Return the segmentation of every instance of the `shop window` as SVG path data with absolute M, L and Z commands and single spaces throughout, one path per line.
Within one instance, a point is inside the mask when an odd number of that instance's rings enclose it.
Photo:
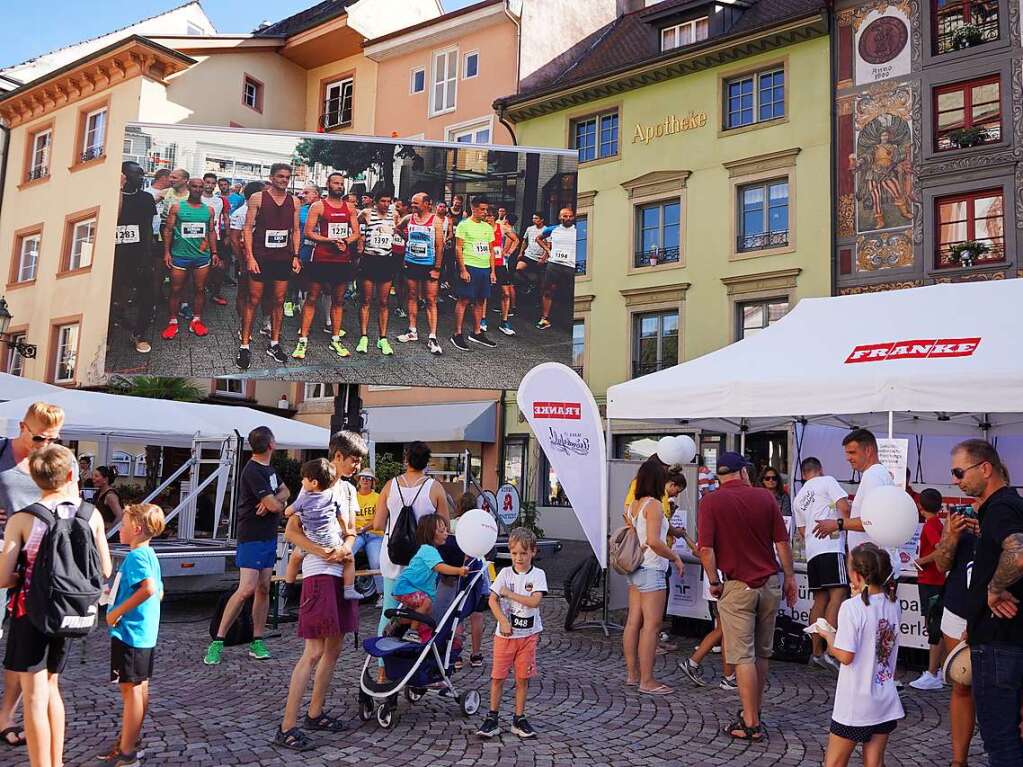
M 671 367 L 678 364 L 679 314 L 677 310 L 636 314 L 633 318 L 633 353 L 632 376 L 634 378 Z
M 1002 190 L 998 189 L 937 198 L 935 202 L 936 210 L 936 224 L 938 228 L 936 262 L 937 268 L 966 268 L 987 263 L 1003 261 L 1004 257 L 1004 203 Z
M 934 90 L 935 134 L 935 150 L 940 151 L 967 148 L 1000 141 L 1002 133 L 1000 86 L 1000 77 L 994 77 L 942 86 Z

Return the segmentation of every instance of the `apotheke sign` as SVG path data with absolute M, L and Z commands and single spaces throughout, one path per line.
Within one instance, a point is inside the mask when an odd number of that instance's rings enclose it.
M 635 125 L 632 143 L 643 143 L 647 146 L 652 140 L 704 127 L 707 123 L 708 119 L 706 112 L 690 112 L 686 115 L 678 115 L 672 114 L 666 117 L 660 122 L 646 125 L 638 123 Z

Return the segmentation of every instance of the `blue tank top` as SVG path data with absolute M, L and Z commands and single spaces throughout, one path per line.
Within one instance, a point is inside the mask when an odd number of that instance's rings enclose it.
M 300 229 L 303 236 L 300 249 L 300 259 L 302 263 L 309 263 L 312 259 L 312 254 L 316 243 L 304 237 L 305 227 L 311 205 L 305 204 L 300 207 L 299 213 Z
M 433 266 L 436 262 L 435 233 L 435 215 L 431 214 L 426 223 L 416 224 L 413 218 L 409 218 L 405 255 L 405 259 L 407 263 L 424 266 Z

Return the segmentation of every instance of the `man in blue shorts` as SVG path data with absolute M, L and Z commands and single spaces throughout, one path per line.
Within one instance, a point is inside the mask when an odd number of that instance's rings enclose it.
M 458 223 L 455 232 L 455 256 L 458 267 L 458 277 L 455 288 L 456 295 L 458 299 L 455 308 L 455 333 L 450 339 L 453 346 L 462 351 L 468 351 L 469 347 L 462 331 L 466 311 L 472 303 L 474 332 L 468 336 L 468 340 L 487 348 L 494 348 L 497 344 L 481 329 L 486 303 L 490 296 L 491 286 L 497 282 L 495 253 L 493 247 L 494 227 L 485 221 L 490 203 L 483 197 L 474 197 L 471 201 L 472 215 Z
M 268 427 L 258 427 L 249 433 L 248 440 L 253 454 L 241 473 L 238 513 L 236 564 L 240 571 L 239 586 L 225 605 L 216 638 L 210 644 L 204 659 L 205 665 L 217 665 L 221 662 L 225 636 L 241 611 L 247 599 L 253 597 L 252 617 L 253 623 L 253 638 L 249 646 L 249 655 L 260 661 L 270 657 L 262 638 L 268 612 L 271 575 L 276 559 L 278 529 L 280 517 L 290 496 L 290 490 L 280 480 L 270 463 L 275 446 L 274 435 Z

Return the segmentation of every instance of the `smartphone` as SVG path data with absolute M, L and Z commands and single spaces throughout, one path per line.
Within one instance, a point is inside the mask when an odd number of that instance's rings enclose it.
M 951 508 L 952 513 L 960 515 L 971 519 L 975 519 L 977 515 L 973 506 L 969 504 L 953 505 Z

